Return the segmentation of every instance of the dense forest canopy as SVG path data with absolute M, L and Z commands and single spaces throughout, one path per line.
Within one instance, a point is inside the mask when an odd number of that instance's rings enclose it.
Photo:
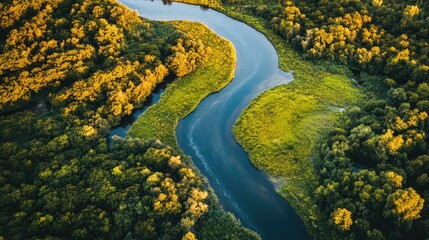
M 373 74 L 383 74 L 391 76 L 399 83 L 404 83 L 409 80 L 420 82 L 429 76 L 429 67 L 428 56 L 429 46 L 427 41 L 429 32 L 428 4 L 417 1 L 375 1 L 299 1 L 295 3 L 291 1 L 286 1 L 281 5 L 277 5 L 269 9 L 261 5 L 256 8 L 255 12 L 269 19 L 274 29 L 289 41 L 304 52 L 306 56 L 316 59 L 323 58 L 348 64 L 351 67 L 360 69 Z
M 87 0 L 23 1 L 10 0 L 0 3 L 0 219 L 0 239 L 97 239 L 226 239 L 230 238 L 259 239 L 256 234 L 240 226 L 236 218 L 222 210 L 200 175 L 188 159 L 156 140 L 144 141 L 137 139 L 116 139 L 110 147 L 107 143 L 106 135 L 111 127 L 119 123 L 120 119 L 142 105 L 155 86 L 167 76 L 183 76 L 205 64 L 212 51 L 202 41 L 177 30 L 168 23 L 150 22 L 141 18 L 134 12 L 112 0 Z
M 78 136 L 73 128 L 59 115 L 41 117 L 32 112 L 23 112 L 0 118 L 2 139 L 0 144 L 1 156 L 1 165 L 0 232 L 5 239 L 65 238 L 78 239 L 94 239 L 98 238 L 117 239 L 193 239 L 200 236 L 204 239 L 223 239 L 229 237 L 244 239 L 258 239 L 255 234 L 240 227 L 234 217 L 219 209 L 213 198 L 204 187 L 202 179 L 189 160 L 178 155 L 169 147 L 156 140 L 145 142 L 138 139 L 116 140 L 112 146 L 108 146 L 105 138 L 87 138 Z
M 1 231 L 7 239 L 21 239 L 55 237 L 59 238 L 90 239 L 98 238 L 121 239 L 128 235 L 133 238 L 156 239 L 177 239 L 184 235 L 208 209 L 207 199 L 209 194 L 203 189 L 201 179 L 188 163 L 172 153 L 171 149 L 158 142 L 144 142 L 132 139 L 116 142 L 109 148 L 103 140 L 93 141 L 73 137 L 73 132 L 61 131 L 66 126 L 60 118 L 39 119 L 30 112 L 15 115 L 13 120 L 2 126 L 2 130 L 14 129 L 29 134 L 34 133 L 28 137 L 31 141 L 23 139 L 19 142 L 12 141 L 16 133 L 2 134 L 6 139 L 2 139 L 1 152 L 7 156 L 2 156 L 1 191 Z
M 64 107 L 65 114 L 82 113 L 105 116 L 110 115 L 112 121 L 125 114 L 129 114 L 134 107 L 141 104 L 156 84 L 163 80 L 171 68 L 173 73 L 182 76 L 188 73 L 180 69 L 186 66 L 191 70 L 203 62 L 203 58 L 208 56 L 209 52 L 202 43 L 191 39 L 178 39 L 181 35 L 168 25 L 152 24 L 138 17 L 137 13 L 129 10 L 113 1 L 83 1 L 79 2 L 59 0 L 55 1 L 30 1 L 21 3 L 12 1 L 0 4 L 2 22 L 0 72 L 2 86 L 0 90 L 1 103 L 0 110 L 15 107 L 27 102 L 36 94 L 47 90 L 53 105 Z M 99 108 L 88 106 L 98 101 L 108 103 Z M 177 43 L 175 48 L 169 48 Z M 85 112 L 88 108 L 92 112 Z

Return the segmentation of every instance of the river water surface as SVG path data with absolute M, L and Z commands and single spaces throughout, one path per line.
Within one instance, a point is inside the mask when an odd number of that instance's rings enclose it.
M 191 156 L 195 164 L 208 179 L 215 191 L 224 209 L 232 212 L 239 218 L 243 225 L 259 233 L 264 240 L 303 239 L 310 239 L 301 220 L 287 202 L 276 193 L 274 185 L 265 173 L 254 168 L 247 155 L 236 141 L 232 133 L 233 126 L 243 109 L 249 105 L 250 101 L 264 91 L 273 87 L 290 82 L 293 78 L 292 74 L 281 71 L 278 66 L 278 56 L 273 46 L 263 35 L 244 23 L 234 20 L 221 13 L 199 7 L 176 3 L 165 5 L 160 1 L 132 0 L 119 0 L 131 9 L 136 9 L 142 17 L 154 20 L 187 20 L 200 22 L 206 25 L 219 35 L 231 41 L 236 50 L 237 58 L 237 65 L 234 79 L 229 85 L 219 92 L 209 96 L 202 101 L 194 112 L 180 121 L 176 131 L 178 143 L 184 153 Z M 122 130 L 116 130 L 115 134 L 124 135 L 128 127 L 124 126 Z

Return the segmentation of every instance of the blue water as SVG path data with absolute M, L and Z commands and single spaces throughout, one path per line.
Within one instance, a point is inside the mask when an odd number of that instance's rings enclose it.
M 274 185 L 265 173 L 256 169 L 250 162 L 247 155 L 236 141 L 232 133 L 232 128 L 243 109 L 249 105 L 250 101 L 264 91 L 273 87 L 290 82 L 293 78 L 292 74 L 281 71 L 278 66 L 278 56 L 273 46 L 263 35 L 245 24 L 230 18 L 216 11 L 204 9 L 200 7 L 176 3 L 165 5 L 160 1 L 130 0 L 120 0 L 131 9 L 136 9 L 143 17 L 154 20 L 189 20 L 204 23 L 219 35 L 231 41 L 236 50 L 237 62 L 235 77 L 229 85 L 219 92 L 209 96 L 202 101 L 194 112 L 179 122 L 176 132 L 179 146 L 186 154 L 191 156 L 195 164 L 207 178 L 214 189 L 224 209 L 235 214 L 243 224 L 259 233 L 263 239 L 270 240 L 297 239 L 310 239 L 301 220 L 287 202 L 276 193 Z

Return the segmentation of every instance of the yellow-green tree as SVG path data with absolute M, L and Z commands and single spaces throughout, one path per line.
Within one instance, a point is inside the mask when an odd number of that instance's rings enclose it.
M 332 214 L 331 216 L 333 221 L 341 230 L 346 231 L 350 230 L 351 225 L 352 227 L 353 222 L 352 217 L 352 213 L 348 210 L 345 208 L 337 208 Z
M 196 236 L 191 232 L 187 232 L 182 238 L 182 240 L 197 240 Z
M 400 221 L 416 220 L 416 219 L 420 218 L 420 213 L 423 208 L 424 203 L 424 199 L 422 199 L 420 195 L 412 188 L 408 188 L 404 190 L 400 189 L 396 191 L 392 194 L 388 196 L 387 203 L 388 205 L 389 213 L 394 216 Z

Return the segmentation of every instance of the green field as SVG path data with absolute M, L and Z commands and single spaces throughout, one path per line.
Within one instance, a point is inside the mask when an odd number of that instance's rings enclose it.
M 179 78 L 169 85 L 157 104 L 149 108 L 132 126 L 128 134 L 133 137 L 138 137 L 144 139 L 156 138 L 173 147 L 178 149 L 175 131 L 178 121 L 186 116 L 194 110 L 201 100 L 211 93 L 218 91 L 227 85 L 233 79 L 236 63 L 235 50 L 230 42 L 218 36 L 204 25 L 186 21 L 171 22 L 177 28 L 192 37 L 202 40 L 206 46 L 210 47 L 212 51 L 210 59 L 206 65 L 187 75 L 185 77 Z
M 334 123 L 338 114 L 341 109 L 357 102 L 362 95 L 344 75 L 331 74 L 324 71 L 313 69 L 315 76 L 294 71 L 295 80 L 291 84 L 278 87 L 262 94 L 252 101 L 250 105 L 245 109 L 234 127 L 234 134 L 237 140 L 243 147 L 256 167 L 267 172 L 280 183 L 279 193 L 287 199 L 304 221 L 310 233 L 317 230 L 311 227 L 318 225 L 319 212 L 311 197 L 311 192 L 316 183 L 317 173 L 314 172 L 311 158 L 319 140 L 330 126 Z M 318 84 L 314 84 L 316 77 Z

